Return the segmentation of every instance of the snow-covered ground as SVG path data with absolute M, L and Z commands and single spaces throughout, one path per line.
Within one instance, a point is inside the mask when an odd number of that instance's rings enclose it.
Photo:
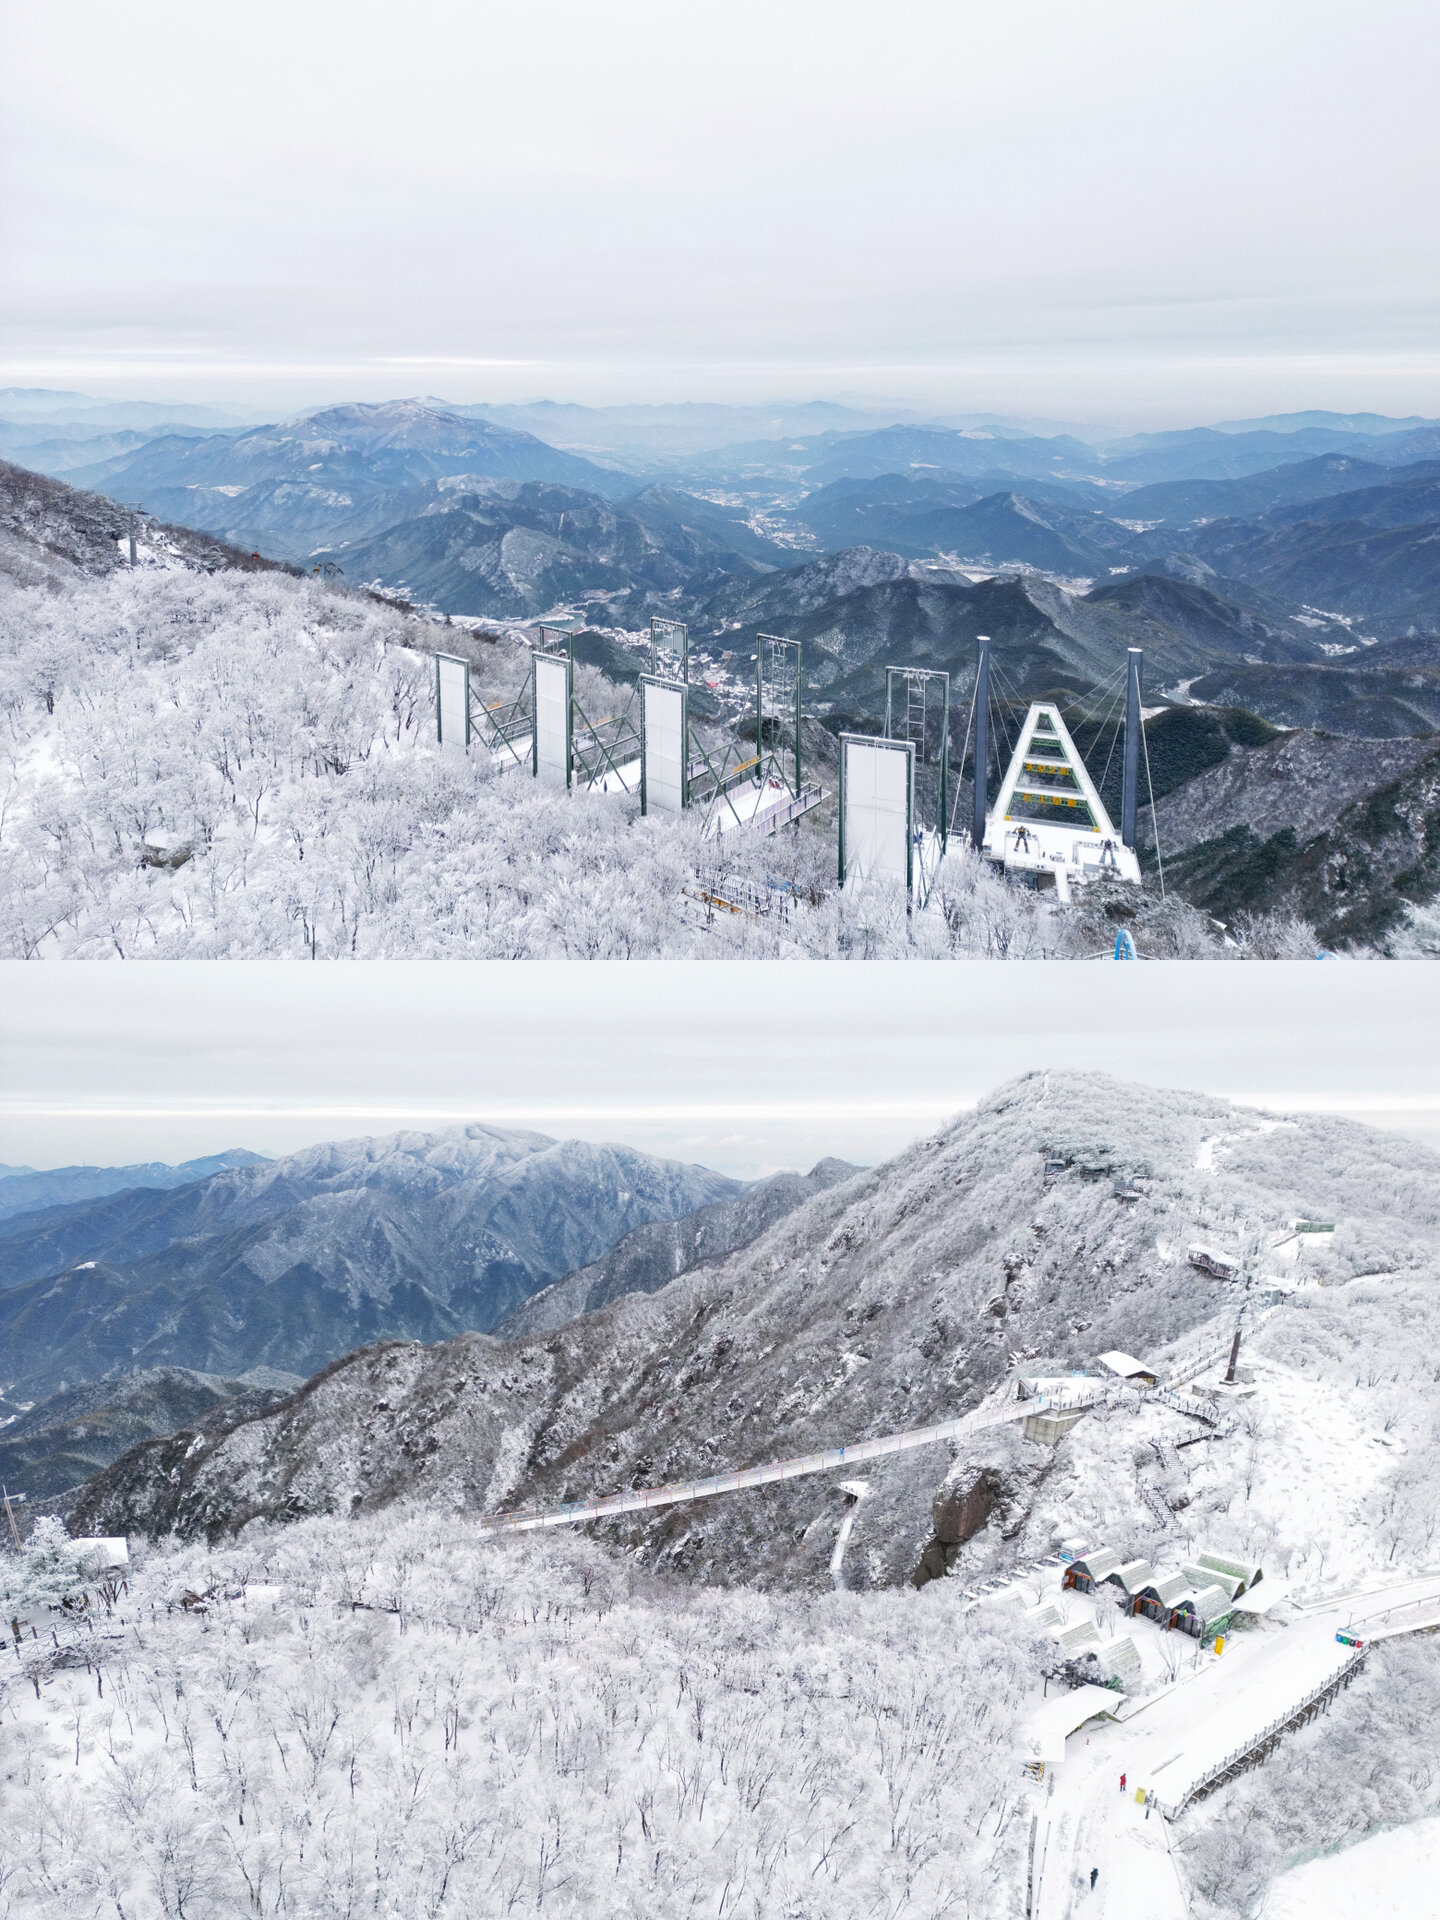
M 0 1674 L 0 1903 L 11 1920 L 216 1920 L 229 1915 L 471 1917 L 505 1914 L 767 1917 L 967 1913 L 980 1920 L 1012 1915 L 1025 1831 L 1022 1782 L 1011 1763 L 1016 1709 L 1029 1681 L 1027 1643 L 1006 1623 L 967 1620 L 957 1590 L 771 1598 L 663 1585 L 586 1541 L 480 1542 L 451 1518 L 421 1515 L 276 1528 L 237 1545 L 153 1553 L 97 1633 L 61 1627 L 77 1664 L 56 1670 L 37 1641 Z
M 1265 1903 L 1266 1920 L 1353 1920 L 1357 1913 L 1376 1909 L 1412 1920 L 1437 1911 L 1440 1882 L 1440 1817 L 1434 1817 L 1376 1834 L 1342 1851 L 1325 1854 L 1287 1872 L 1272 1884 Z
M 838 893 L 834 836 L 803 822 L 768 836 L 760 825 L 707 840 L 699 818 L 641 816 L 634 793 L 558 793 L 492 767 L 487 750 L 440 751 L 434 739 L 433 658 L 425 650 L 445 633 L 379 600 L 275 573 L 195 573 L 173 555 L 146 552 L 143 564 L 55 592 L 0 583 L 0 953 L 20 957 L 845 957 L 1087 957 L 1114 946 L 1079 915 L 1058 915 L 955 843 L 921 911 L 909 912 L 902 887 L 885 881 Z M 1174 900 L 1148 918 L 1141 950 L 1194 956 L 1310 954 L 1306 930 L 1265 923 L 1246 947 L 1222 946 L 1202 915 Z M 467 639 L 477 702 L 515 701 L 529 658 L 522 647 Z M 784 918 L 750 911 L 697 921 L 685 899 L 700 877 L 768 897 L 778 882 L 792 906 Z M 588 710 L 602 711 L 615 692 L 588 668 L 575 669 Z M 735 803 L 764 811 L 755 788 Z

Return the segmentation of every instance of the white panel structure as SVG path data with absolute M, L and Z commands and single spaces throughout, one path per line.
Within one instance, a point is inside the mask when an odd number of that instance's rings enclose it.
M 913 745 L 901 742 L 841 734 L 841 767 L 840 878 L 844 881 L 886 876 L 910 886 L 913 824 Z
M 468 746 L 470 742 L 470 710 L 469 665 L 465 660 L 452 656 L 436 655 L 436 694 L 437 738 L 440 743 Z
M 687 691 L 682 685 L 646 680 L 643 684 L 643 762 L 642 791 L 644 811 L 680 811 L 686 806 Z
M 569 787 L 571 779 L 571 672 L 568 657 L 536 653 L 532 657 L 534 729 L 534 774 L 548 784 Z

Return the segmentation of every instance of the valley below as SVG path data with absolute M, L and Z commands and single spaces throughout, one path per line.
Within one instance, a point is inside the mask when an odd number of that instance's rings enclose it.
M 529 1266 L 510 1317 L 449 1279 L 449 1304 L 472 1328 L 367 1336 L 365 1298 L 403 1314 L 392 1228 L 340 1235 L 273 1286 L 331 1298 L 336 1357 L 310 1376 L 314 1315 L 272 1317 L 265 1374 L 228 1382 L 193 1370 L 213 1336 L 188 1310 L 190 1372 L 156 1370 L 97 1302 L 99 1334 L 66 1350 L 92 1380 L 7 1419 L 7 1486 L 38 1436 L 110 1426 L 110 1462 L 30 1506 L 31 1546 L 4 1564 L 17 1619 L 66 1578 L 67 1537 L 130 1543 L 125 1572 L 43 1641 L 20 1626 L 0 1699 L 9 1808 L 3 1859 L 22 1914 L 140 1897 L 170 1870 L 189 1876 L 195 1911 L 221 1910 L 286 1856 L 287 1901 L 310 1914 L 374 1895 L 379 1871 L 401 1906 L 526 1902 L 567 1914 L 616 1900 L 669 1912 L 699 1898 L 748 1915 L 910 1902 L 1059 1916 L 1098 1863 L 1113 1916 L 1155 1910 L 1239 1916 L 1306 1854 L 1436 1810 L 1424 1748 L 1440 1607 L 1433 1344 L 1440 1263 L 1440 1162 L 1421 1146 L 1337 1119 L 1275 1115 L 1079 1073 L 1033 1073 L 874 1169 L 831 1163 L 749 1186 L 617 1151 L 595 1171 L 567 1146 L 482 1130 L 351 1144 L 0 1221 L 0 1307 L 27 1291 L 48 1250 L 124 1245 L 201 1286 L 238 1220 L 308 1248 L 300 1223 L 358 1189 L 392 1210 L 458 1274 L 473 1271 L 470 1219 L 506 1220 L 515 1262 L 532 1223 L 584 1212 L 596 1237 Z M 798 1476 L 586 1522 L 585 1501 L 790 1458 Z M 34 1838 L 86 1801 L 92 1817 L 48 1888 L 34 1876 Z M 909 1433 L 921 1443 L 815 1473 L 806 1456 Z M 1164 1591 L 1180 1614 L 1134 1612 L 1107 1566 Z M 1257 1762 L 1204 1789 L 1226 1740 L 1258 1742 Z M 603 1190 L 635 1194 L 650 1223 L 593 1212 Z M 569 1520 L 522 1533 L 486 1531 L 500 1514 Z M 1206 1579 L 1211 1625 L 1182 1625 Z M 125 1780 L 129 1845 L 110 1840 Z M 1115 1799 L 1119 1770 L 1155 1804 Z M 1375 1768 L 1388 1784 L 1374 1799 L 1354 1787 Z M 317 1807 L 323 1832 L 295 1853 Z
M 0 423 L 0 452 L 44 457 L 50 469 L 0 468 L 0 616 L 13 630 L 6 835 L 18 897 L 4 911 L 6 950 L 49 955 L 278 953 L 669 954 L 733 948 L 758 954 L 1040 956 L 1095 952 L 1092 930 L 1060 927 L 1021 898 L 1002 911 L 960 858 L 978 636 L 994 650 L 994 751 L 1001 754 L 1029 700 L 1059 700 L 1109 807 L 1119 809 L 1114 681 L 1131 647 L 1144 651 L 1146 761 L 1137 828 L 1148 897 L 1109 906 L 1155 955 L 1345 951 L 1417 956 L 1436 951 L 1440 861 L 1433 824 L 1440 695 L 1440 579 L 1429 571 L 1440 514 L 1440 427 L 1345 417 L 1094 442 L 994 428 L 847 423 L 729 446 L 638 440 L 621 415 L 566 418 L 574 450 L 549 444 L 552 415 L 424 400 L 332 407 L 264 427 L 157 431 L 87 464 L 84 418 Z M 522 698 L 529 654 L 547 620 L 572 652 L 586 713 L 625 716 L 643 674 L 676 672 L 650 621 L 685 623 L 693 714 L 739 763 L 755 738 L 755 664 L 762 634 L 782 634 L 802 648 L 805 758 L 829 799 L 767 847 L 693 847 L 652 819 L 637 836 L 618 792 L 581 829 L 589 874 L 611 865 L 631 898 L 624 931 L 525 882 L 528 848 L 550 859 L 570 836 L 542 797 L 483 777 L 512 763 L 476 744 L 470 773 L 430 757 L 432 655 L 465 657 L 486 712 Z M 833 893 L 838 734 L 880 732 L 892 666 L 949 675 L 952 867 L 939 920 L 897 924 L 894 902 L 809 911 Z M 199 747 L 189 725 L 127 750 L 145 715 L 206 702 L 223 735 L 247 698 L 268 707 L 245 779 L 224 740 Z M 115 677 L 117 631 L 148 671 L 141 687 Z M 685 894 L 742 903 L 720 920 L 684 905 Z M 107 751 L 75 729 L 94 703 Z M 459 868 L 457 805 L 477 819 Z M 260 869 L 272 876 L 263 901 L 243 899 Z M 217 649 L 236 662 L 215 684 L 209 662 Z M 325 795 L 365 794 L 340 812 Z

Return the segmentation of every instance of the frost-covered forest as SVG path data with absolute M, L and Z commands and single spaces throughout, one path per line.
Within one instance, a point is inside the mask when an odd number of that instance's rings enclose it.
M 55 589 L 0 588 L 0 954 L 16 957 L 613 957 L 749 955 L 835 957 L 1080 957 L 1104 951 L 1115 937 L 1097 904 L 1060 915 L 959 848 L 947 858 L 927 911 L 909 916 L 902 890 L 886 883 L 838 894 L 832 834 L 802 826 L 768 839 L 740 833 L 705 842 L 695 820 L 640 815 L 634 798 L 551 793 L 520 772 L 494 772 L 483 749 L 442 751 L 434 742 L 432 659 L 414 646 L 437 633 L 377 601 L 278 574 L 198 573 L 175 565 L 125 570 Z M 1194 908 L 1147 899 L 1135 907 L 1145 953 L 1308 958 L 1316 940 L 1303 924 L 1262 915 L 1233 929 L 1229 945 Z M 498 644 L 474 676 L 478 699 L 514 697 L 527 655 Z M 695 893 L 728 889 L 740 900 L 786 901 L 786 912 L 709 914 Z M 606 688 L 583 667 L 576 679 L 598 706 Z
M 1034 1651 L 1018 1626 L 962 1618 L 959 1591 L 811 1597 L 706 1592 L 660 1582 L 582 1539 L 477 1543 L 446 1517 L 419 1515 L 256 1529 L 239 1544 L 152 1552 L 114 1604 L 20 1641 L 0 1671 L 5 1819 L 0 1825 L 0 1914 L 48 1920 L 210 1920 L 235 1915 L 440 1917 L 514 1914 L 754 1917 L 1008 1915 L 1028 1825 L 1014 1749 L 1016 1711 L 1035 1674 Z M 17 1593 L 27 1568 L 14 1554 L 0 1564 L 0 1583 Z

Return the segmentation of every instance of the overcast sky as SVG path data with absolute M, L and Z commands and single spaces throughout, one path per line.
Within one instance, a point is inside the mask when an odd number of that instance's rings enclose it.
M 833 0 L 727 0 L 723 6 L 600 0 L 252 0 L 241 10 L 178 0 L 27 6 L 0 6 L 0 383 L 283 405 L 429 391 L 452 398 L 741 399 L 856 394 L 942 406 L 1155 424 L 1310 406 L 1440 413 L 1440 116 L 1435 110 L 1440 14 L 1410 0 Z
M 1272 1107 L 1339 1111 L 1440 1144 L 1440 1009 L 1432 963 L 1092 964 L 414 963 L 0 963 L 0 1162 L 37 1165 L 179 1160 L 237 1145 L 274 1155 L 314 1141 L 481 1120 L 634 1145 L 750 1176 L 832 1153 L 868 1162 L 885 1156 L 1009 1078 L 1032 1069 L 1096 1068 L 1155 1085 L 1191 1088 Z

